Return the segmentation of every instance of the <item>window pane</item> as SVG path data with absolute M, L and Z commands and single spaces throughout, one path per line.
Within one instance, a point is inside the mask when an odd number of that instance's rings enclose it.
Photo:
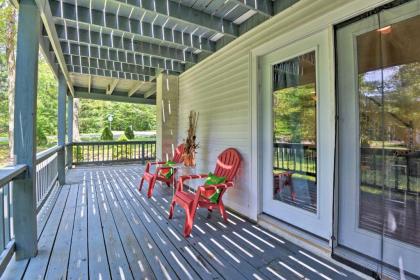
M 317 100 L 316 89 L 316 70 L 315 51 L 311 52 L 273 66 L 273 133 L 274 137 L 273 142 L 273 167 L 273 199 L 281 201 L 299 207 L 312 212 L 317 212 L 317 184 L 316 180 L 317 166 L 316 129 L 316 104 Z
M 420 43 L 420 16 L 413 18 L 363 34 L 357 37 L 359 81 L 359 100 L 360 142 L 361 146 L 360 157 L 360 190 L 359 227 L 381 234 L 383 229 L 386 236 L 420 246 L 420 92 L 420 53 L 418 47 Z

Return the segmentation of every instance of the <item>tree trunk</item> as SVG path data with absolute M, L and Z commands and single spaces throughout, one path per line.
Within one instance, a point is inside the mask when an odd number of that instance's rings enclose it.
M 9 10 L 7 14 L 6 41 L 6 52 L 8 73 L 8 77 L 7 81 L 8 85 L 8 100 L 9 122 L 8 133 L 9 155 L 11 161 L 14 157 L 14 152 L 13 148 L 14 144 L 14 118 L 15 84 L 15 62 L 16 64 L 15 55 L 15 49 L 16 25 L 16 9 L 13 7 L 9 7 Z
M 74 99 L 73 118 L 73 141 L 78 142 L 80 141 L 79 124 L 79 112 L 80 106 L 79 99 L 77 98 Z

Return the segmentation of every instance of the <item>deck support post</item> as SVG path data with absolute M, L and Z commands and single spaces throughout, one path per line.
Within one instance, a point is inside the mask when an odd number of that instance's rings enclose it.
M 162 73 L 157 76 L 156 83 L 157 128 L 156 135 L 156 155 L 158 159 L 165 160 L 171 159 L 178 144 L 178 135 L 177 131 L 179 114 L 178 112 L 179 96 L 179 91 L 178 78 L 179 77 Z
M 39 41 L 41 26 L 41 20 L 38 8 L 34 0 L 21 0 L 19 7 L 16 66 L 15 93 L 14 130 L 14 142 L 15 160 L 16 164 L 23 164 L 27 165 L 27 172 L 25 176 L 14 181 L 13 190 L 13 202 L 14 228 L 16 248 L 16 259 L 19 260 L 29 258 L 35 256 L 37 252 L 37 230 L 36 207 L 36 114 L 37 96 Z
M 69 145 L 67 150 L 67 154 L 68 168 L 70 169 L 72 168 L 73 160 L 73 145 L 72 147 L 73 141 L 73 113 L 74 99 L 72 95 L 68 95 L 68 102 L 67 119 L 68 125 L 67 123 L 68 128 L 67 135 L 68 139 L 67 140 Z
M 65 146 L 66 124 L 66 103 L 67 87 L 67 83 L 63 74 L 64 73 L 59 72 L 58 77 L 58 125 L 58 146 L 63 147 L 63 149 L 58 152 L 57 157 L 58 179 L 60 185 L 65 185 Z

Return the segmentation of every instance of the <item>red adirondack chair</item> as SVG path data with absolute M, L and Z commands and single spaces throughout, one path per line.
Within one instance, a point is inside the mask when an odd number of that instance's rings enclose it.
M 153 191 L 156 181 L 160 181 L 166 183 L 169 188 L 172 182 L 174 174 L 173 174 L 168 178 L 162 175 L 163 172 L 169 171 L 170 167 L 166 167 L 160 166 L 156 168 L 155 172 L 151 172 L 151 165 L 163 165 L 168 162 L 162 161 L 160 162 L 148 162 L 147 164 L 138 189 L 140 192 L 142 189 L 142 187 L 145 180 L 148 182 L 148 190 L 147 195 L 149 199 L 152 195 Z M 184 144 L 180 144 L 176 149 L 172 161 L 178 163 L 182 163 L 182 156 L 184 152 Z
M 207 178 L 209 174 L 182 176 L 178 179 L 177 188 L 174 196 L 170 205 L 169 219 L 173 218 L 173 215 L 175 204 L 179 204 L 186 211 L 186 218 L 184 226 L 184 236 L 187 237 L 191 234 L 194 219 L 197 207 L 207 208 L 210 212 L 214 209 L 218 209 L 226 222 L 227 218 L 227 214 L 222 199 L 224 193 L 229 187 L 233 187 L 234 183 L 233 181 L 238 172 L 241 161 L 240 155 L 236 149 L 228 148 L 219 155 L 218 157 L 214 174 L 220 177 L 226 177 L 225 183 L 221 184 L 200 186 L 197 190 L 195 194 L 189 192 L 183 191 L 184 182 L 188 180 Z M 209 193 L 217 190 L 219 188 L 220 192 L 217 203 L 212 202 L 207 198 Z

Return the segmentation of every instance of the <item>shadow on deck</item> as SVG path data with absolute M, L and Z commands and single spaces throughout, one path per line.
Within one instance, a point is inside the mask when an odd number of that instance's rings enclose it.
M 136 190 L 143 167 L 139 165 L 76 168 L 67 173 L 68 185 L 56 189 L 39 215 L 38 219 L 39 251 L 37 256 L 29 260 L 17 262 L 13 260 L 3 275 L 4 279 L 133 279 L 298 279 L 306 278 L 315 279 L 359 279 L 357 276 L 330 262 L 322 259 L 238 216 L 229 212 L 229 220 L 226 224 L 216 212 L 209 218 L 205 209 L 199 210 L 191 237 L 186 239 L 181 235 L 185 214 L 178 207 L 173 220 L 167 219 L 172 190 L 166 187 L 156 186 L 153 199 L 148 200 L 145 195 L 145 188 L 141 194 Z

